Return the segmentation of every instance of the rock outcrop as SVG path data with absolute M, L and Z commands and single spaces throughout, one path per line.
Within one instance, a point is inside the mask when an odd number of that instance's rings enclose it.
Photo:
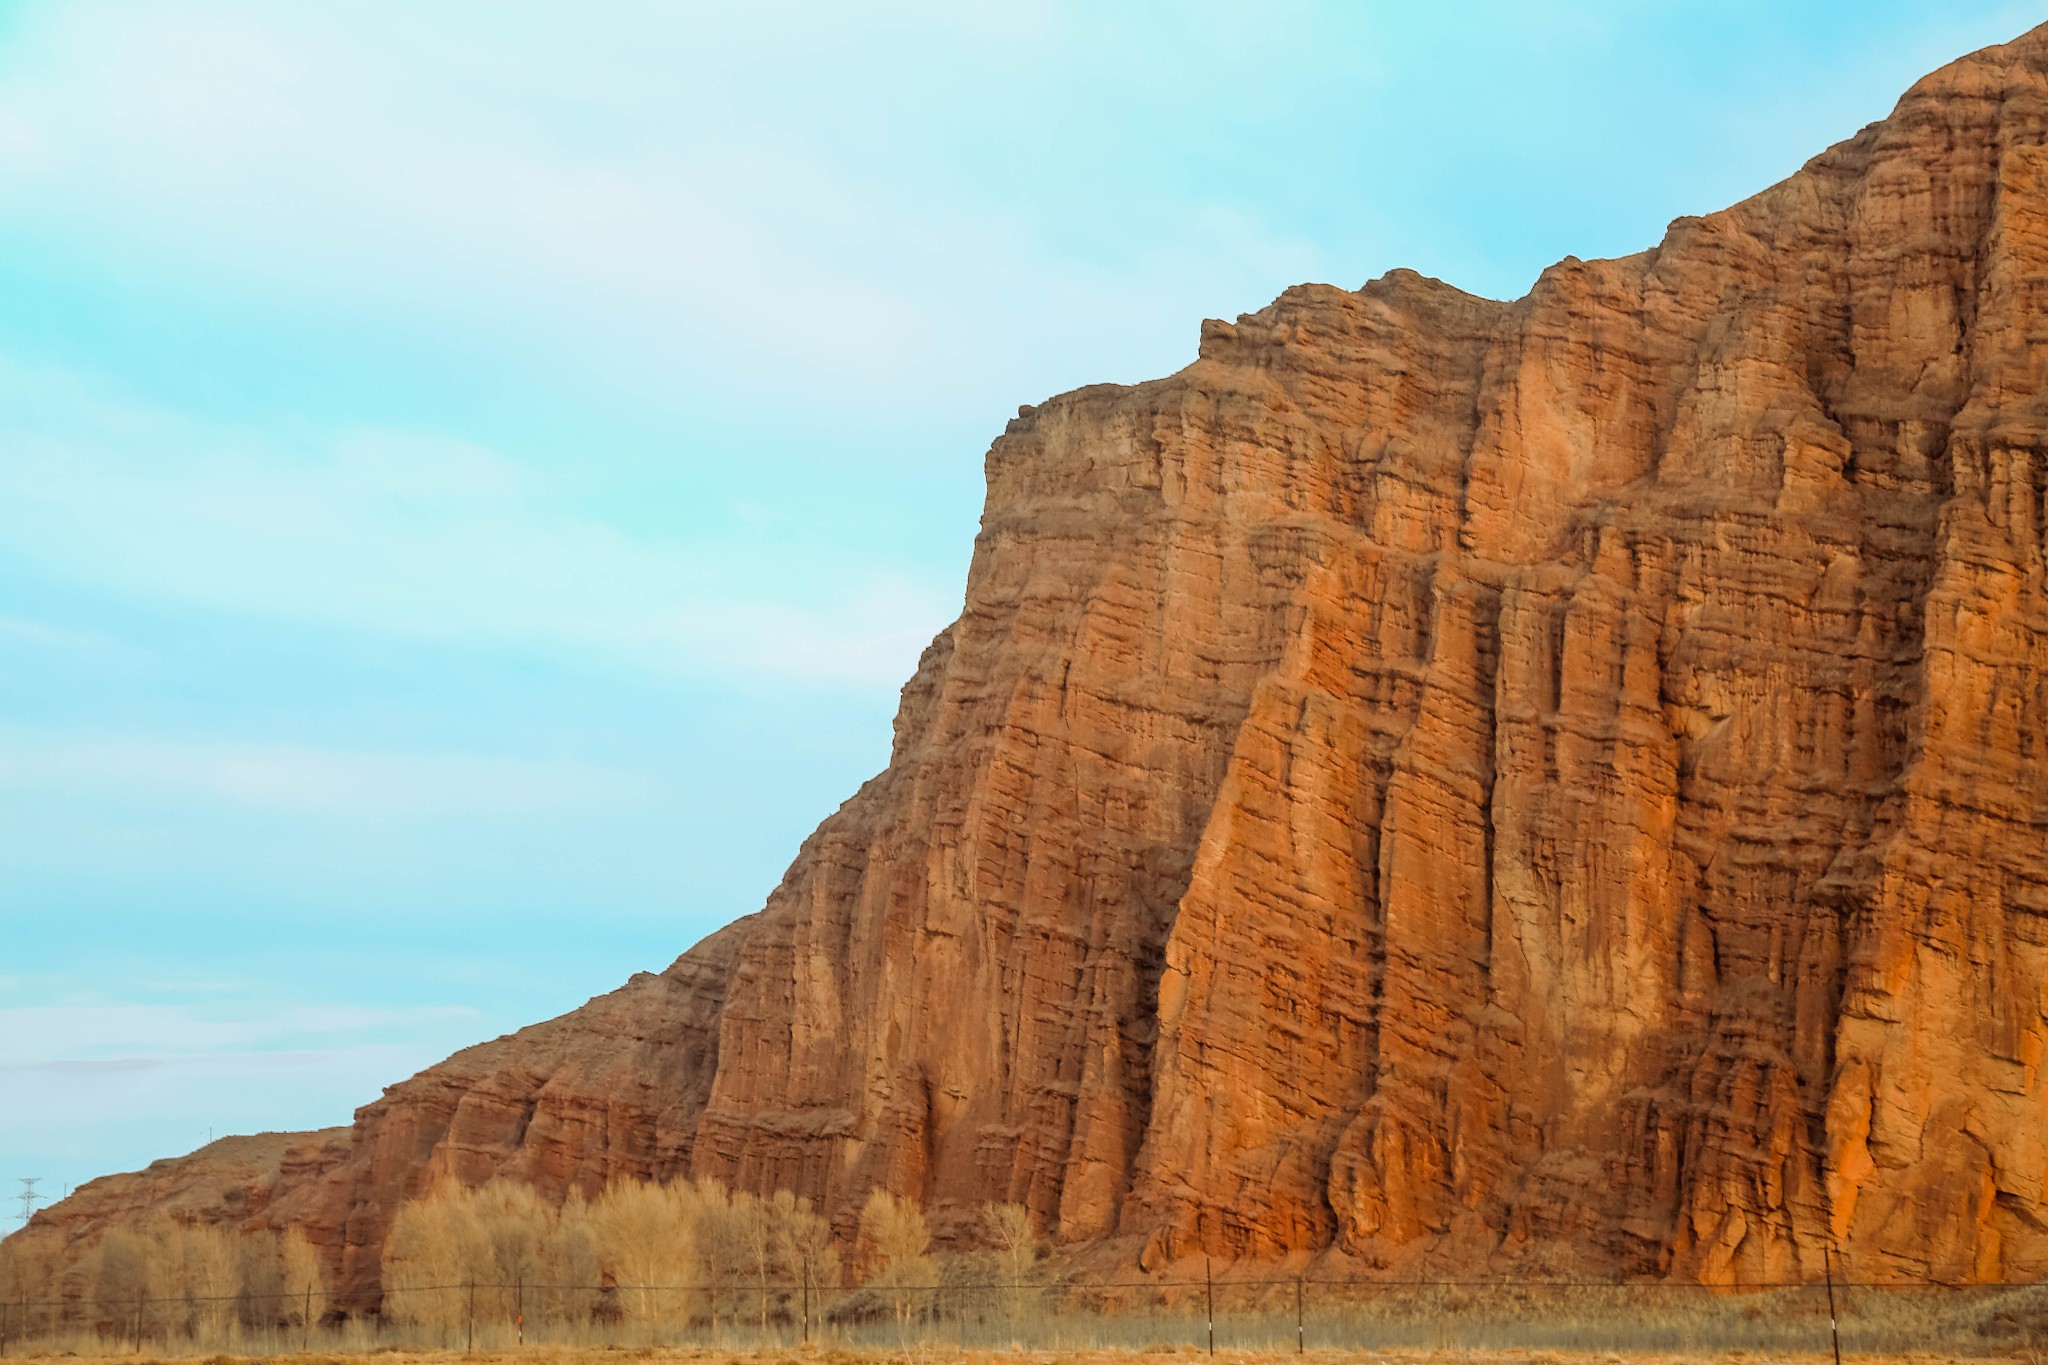
M 1861 1279 L 2030 1280 L 2048 1273 L 2048 461 L 2048 28 L 1962 60 L 1914 86 L 1891 115 L 1748 202 L 1672 226 L 1657 248 L 1620 260 L 1559 263 L 1510 304 L 1399 271 L 1354 292 L 1306 285 L 1234 323 L 1204 323 L 1196 362 L 1153 384 L 1089 387 L 1022 411 L 987 454 L 988 500 L 960 618 L 933 643 L 904 692 L 890 765 L 812 835 L 765 909 L 580 1012 L 467 1052 L 404 1083 L 225 1215 L 308 1225 L 367 1298 L 394 1204 L 438 1175 L 518 1175 L 557 1193 L 619 1174 L 711 1174 L 751 1188 L 791 1187 L 844 1213 L 874 1184 L 923 1197 L 943 1228 L 985 1200 L 1020 1200 L 1065 1244 L 1107 1242 L 1152 1267 L 1185 1255 L 1333 1254 L 1363 1268 L 1557 1268 L 1732 1282 L 1817 1276 L 1825 1244 Z M 87 1187 L 37 1222 L 84 1235 L 149 1189 L 187 1187 L 205 1154 Z

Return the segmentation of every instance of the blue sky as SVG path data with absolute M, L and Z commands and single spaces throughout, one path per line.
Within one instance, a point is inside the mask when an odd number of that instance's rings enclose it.
M 896 689 L 956 606 L 979 507 L 982 451 L 1016 406 L 1079 384 L 1166 374 L 1192 359 L 1200 318 L 1248 312 L 1302 279 L 1354 285 L 1400 265 L 1510 298 L 1556 257 L 1622 254 L 1655 242 L 1668 219 L 1738 200 L 1878 116 L 1927 69 L 2048 18 L 2043 5 L 1894 3 L 1004 4 L 250 3 L 0 2 L 0 1174 L 63 1184 L 191 1149 L 214 1132 L 327 1125 L 450 1049 L 570 1008 L 759 904 L 808 830 L 884 762 Z

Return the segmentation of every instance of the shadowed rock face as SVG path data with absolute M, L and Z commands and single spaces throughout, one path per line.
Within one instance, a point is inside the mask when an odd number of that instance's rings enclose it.
M 205 1193 L 207 1153 L 93 1184 L 36 1221 L 84 1236 L 153 1190 L 202 1216 L 305 1223 L 367 1299 L 395 1204 L 443 1173 L 591 1189 L 612 1175 L 694 1173 L 821 1197 L 843 1217 L 872 1184 L 924 1197 L 945 1229 L 985 1200 L 1021 1200 L 1064 1242 L 1108 1242 L 1143 1261 L 1333 1249 L 1361 1267 L 1570 1267 L 1726 1281 L 1816 1276 L 1829 1239 L 1859 1278 L 2026 1279 L 2048 1274 L 2048 1118 L 2040 1069 L 2048 1022 L 2048 28 L 1921 81 L 1892 114 L 1768 191 L 1622 260 L 1558 264 L 1519 302 L 1489 302 L 1404 271 L 1352 292 L 1304 285 L 1237 323 L 1204 323 L 1198 361 L 1164 381 L 1082 389 L 1021 413 L 987 455 L 988 501 L 959 620 L 934 642 L 904 692 L 890 765 L 812 835 L 765 909 L 582 1011 L 466 1052 L 406 1082 L 248 1187 L 236 1209 Z

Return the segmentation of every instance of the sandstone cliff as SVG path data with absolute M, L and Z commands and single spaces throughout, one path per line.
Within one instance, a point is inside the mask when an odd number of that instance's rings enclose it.
M 207 1153 L 89 1186 L 37 1222 L 83 1236 L 153 1190 L 212 1216 L 303 1222 L 368 1297 L 393 1206 L 438 1173 L 519 1175 L 557 1192 L 622 1173 L 696 1172 L 851 1204 L 876 1182 L 925 1198 L 943 1225 L 985 1199 L 1021 1200 L 1065 1243 L 1110 1242 L 1151 1267 L 1195 1251 L 1246 1257 L 1326 1250 L 1366 1267 L 1559 1267 L 1728 1281 L 1815 1275 L 1829 1240 L 1860 1278 L 2031 1279 L 2048 1275 L 2048 754 L 2048 28 L 1956 63 L 1915 86 L 1890 116 L 1748 202 L 1674 225 L 1656 248 L 1622 260 L 1559 263 L 1510 304 L 1399 271 L 1354 292 L 1306 285 L 1234 323 L 1204 323 L 1196 363 L 1157 383 L 1086 388 L 1023 411 L 987 454 L 988 500 L 960 617 L 929 649 L 904 693 L 890 765 L 812 835 L 764 910 L 580 1012 L 465 1053 L 401 1085 L 228 1203 L 178 1193 L 208 1185 Z

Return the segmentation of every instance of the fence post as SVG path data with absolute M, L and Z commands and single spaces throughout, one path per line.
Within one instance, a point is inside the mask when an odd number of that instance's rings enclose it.
M 1297 1354 L 1305 1354 L 1304 1282 L 1304 1278 L 1298 1274 L 1296 1286 Z
M 139 1355 L 142 1349 L 142 1339 L 145 1307 L 148 1295 L 139 1295 L 136 1301 L 135 1332 L 135 1353 Z
M 1824 1276 L 1827 1288 L 1827 1295 L 1834 1365 L 1841 1365 L 1838 1325 L 1831 1266 L 1831 1259 L 1829 1241 L 1824 1240 L 1823 1247 Z
M 467 1287 L 467 1340 L 466 1350 L 473 1353 L 474 1349 L 475 1299 L 475 1282 L 470 1280 Z
M 312 1294 L 310 1288 L 305 1291 L 304 1303 L 302 1313 L 302 1354 L 310 1349 L 310 1332 L 312 1324 Z
M 515 1322 L 516 1344 L 522 1347 L 524 1342 L 523 1287 L 523 1272 L 515 1281 Z
M 807 1251 L 802 1259 L 801 1266 L 802 1292 L 802 1343 L 808 1345 L 810 1338 L 809 1260 Z
M 8 1331 L 10 1324 L 9 1307 L 5 1301 L 0 1301 L 0 1357 L 4 1357 L 7 1353 L 8 1343 Z
M 1205 1253 L 1205 1310 L 1208 1354 L 1214 1356 L 1215 1350 L 1213 1287 L 1213 1272 L 1211 1258 Z

